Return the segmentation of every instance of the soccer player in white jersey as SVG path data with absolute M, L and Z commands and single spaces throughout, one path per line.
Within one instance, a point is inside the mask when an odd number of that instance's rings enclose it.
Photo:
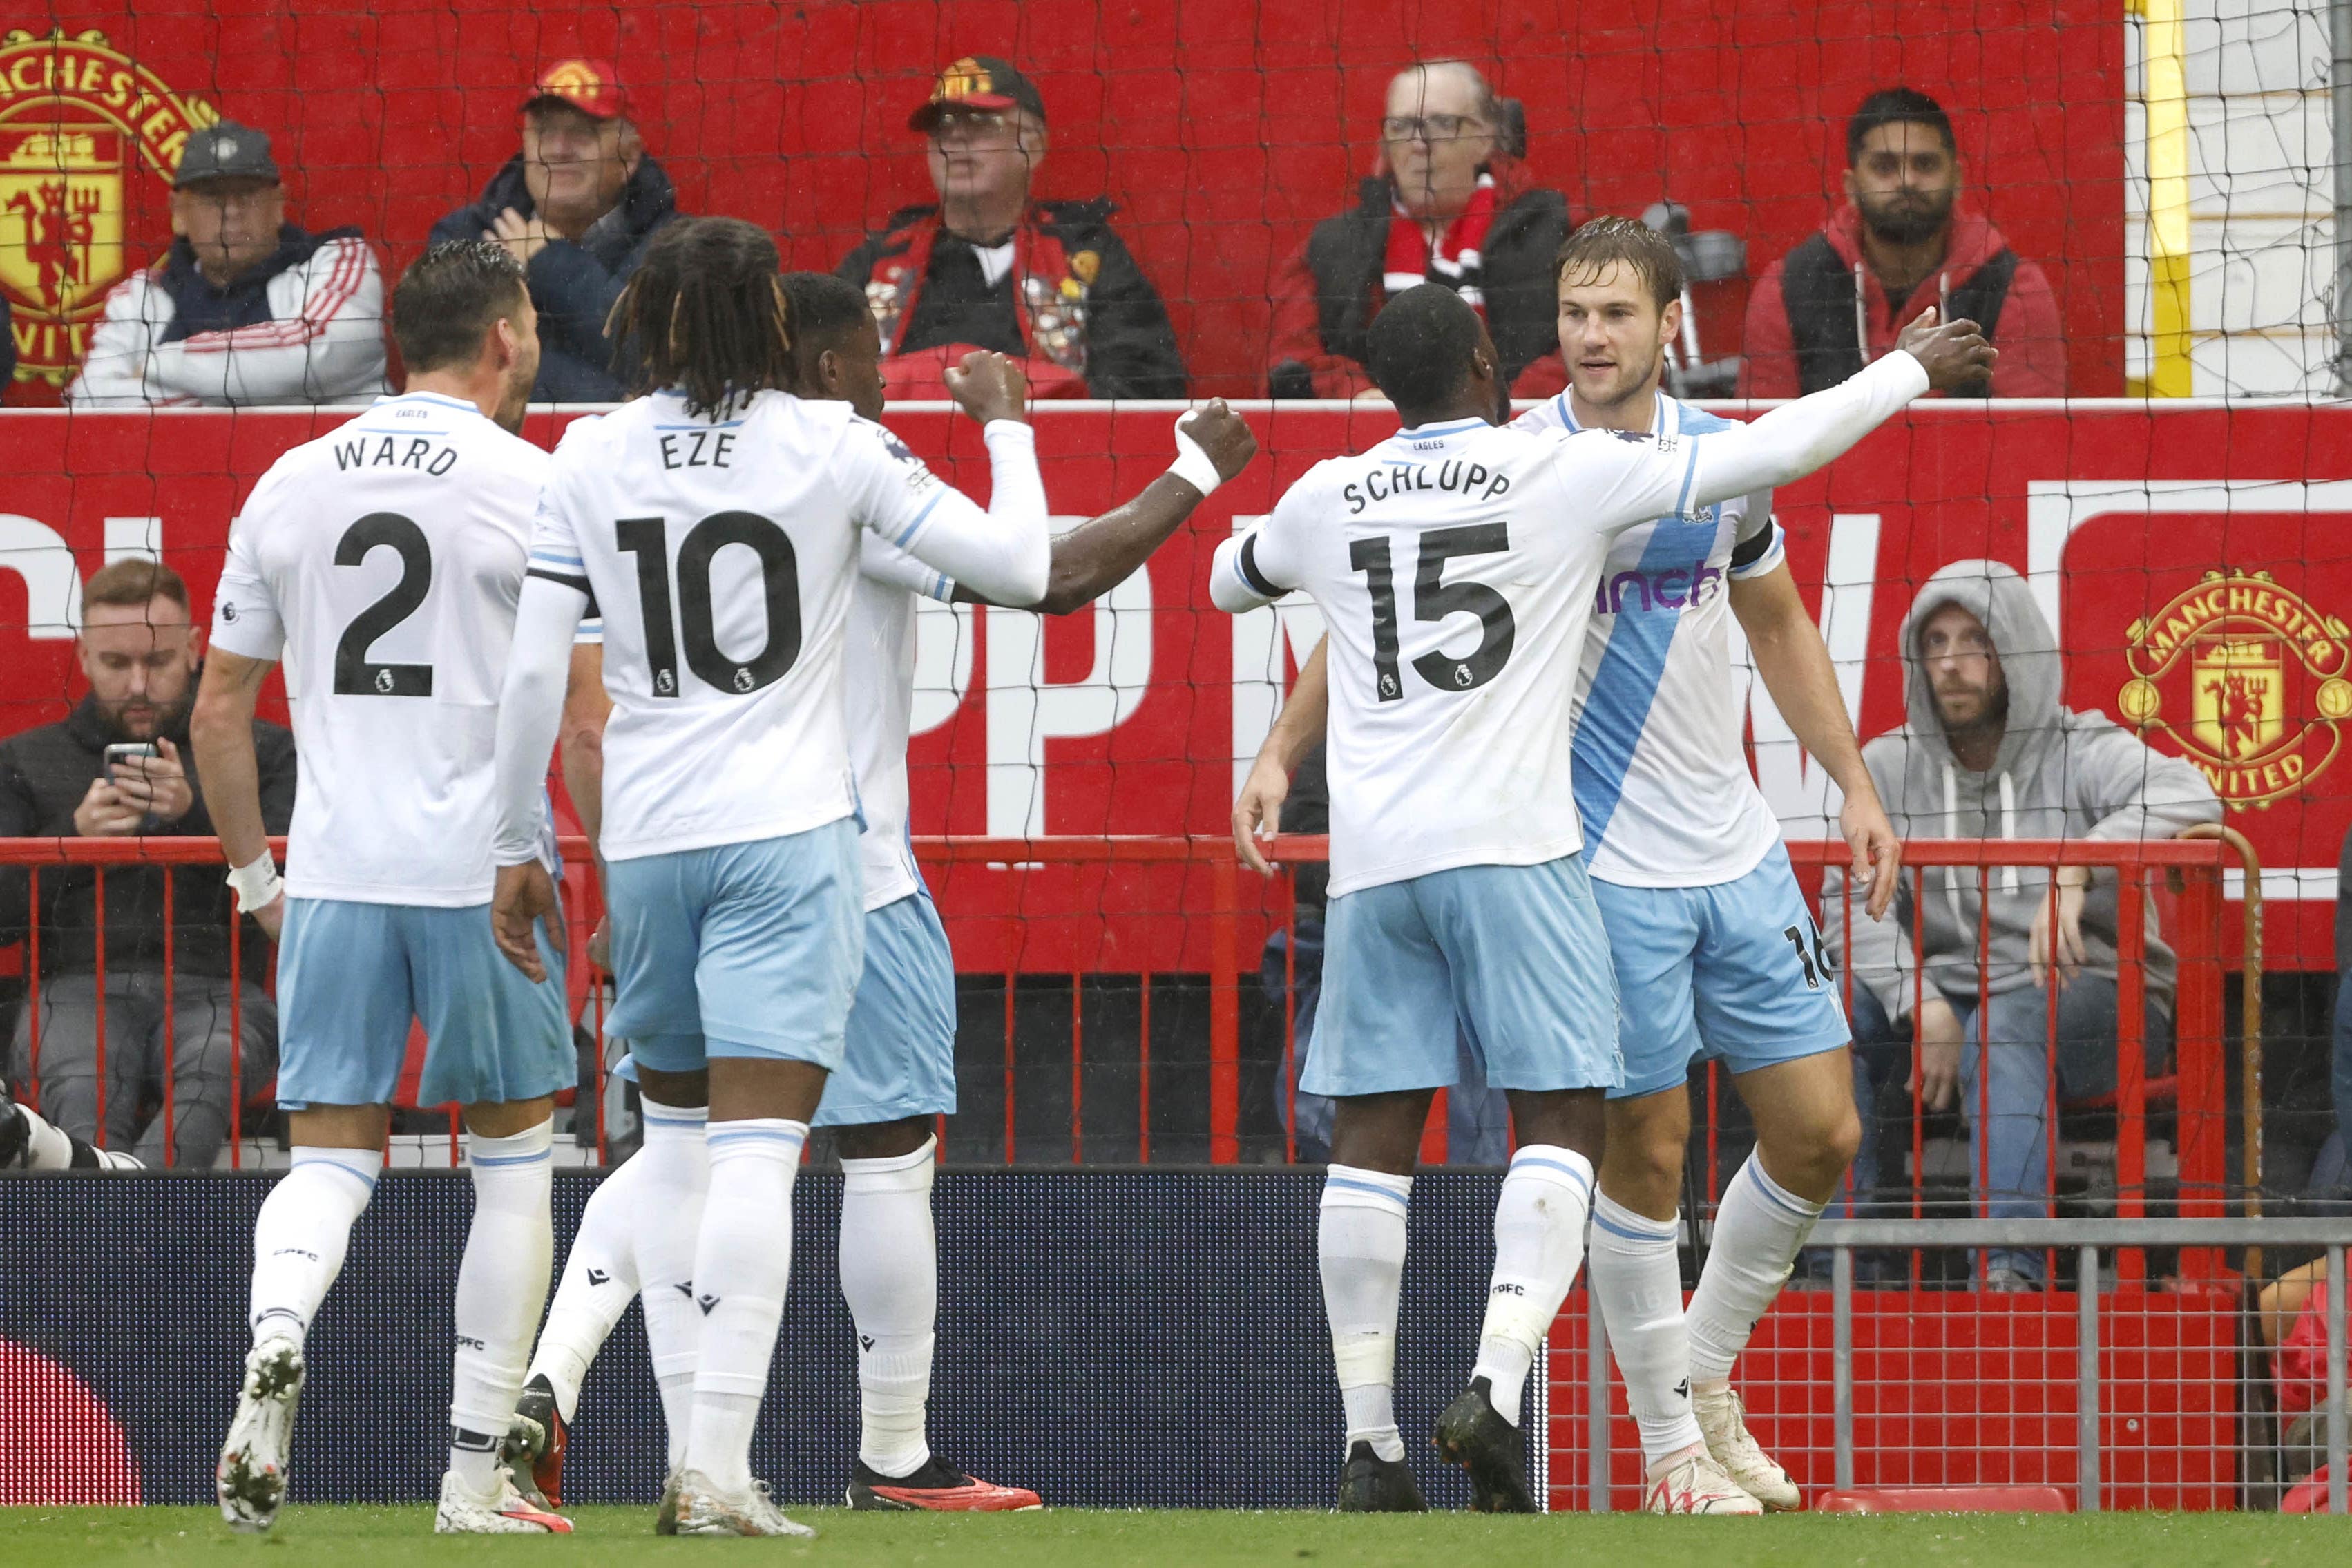
M 1767 493 L 1661 519 L 1621 535 L 1611 550 L 1579 680 L 1574 783 L 1591 870 L 1618 979 L 1626 1082 L 1612 1091 L 1591 1241 L 1591 1277 L 1645 1450 L 1645 1509 L 1666 1513 L 1749 1513 L 1801 1508 L 1801 1491 L 1748 1436 L 1729 1373 L 1853 1157 L 1859 1133 L 1833 968 L 1746 758 L 1729 668 L 1727 616 L 1737 617 L 1766 687 L 1799 740 L 1844 793 L 1841 826 L 1876 919 L 1897 887 L 1901 848 L 1864 765 L 1825 645 L 1791 578 Z M 1634 219 L 1601 218 L 1577 230 L 1558 257 L 1559 324 L 1572 386 L 1518 419 L 1520 428 L 1701 434 L 1728 423 L 1662 393 L 1663 347 L 1680 331 L 1682 266 L 1669 240 Z M 1678 1187 L 1690 1136 L 1689 1069 L 1706 1058 L 1724 1059 L 1756 1123 L 1757 1145 L 1726 1189 L 1702 1272 L 1685 1315 L 1676 1254 Z
M 935 1118 L 955 1112 L 953 964 L 945 934 L 908 852 L 906 754 L 914 676 L 916 595 L 971 601 L 980 596 L 870 536 L 848 619 L 847 710 L 861 805 L 866 965 L 846 1026 L 845 1052 L 813 1125 L 835 1127 L 845 1174 L 839 1261 L 858 1350 L 861 1433 L 846 1490 L 852 1508 L 980 1511 L 1036 1507 L 1036 1493 L 976 1480 L 930 1449 L 925 1426 L 940 1279 L 930 1205 Z M 690 1297 L 691 1244 L 676 1240 L 679 1216 L 702 1201 L 701 1166 L 689 1129 L 699 1129 L 706 1087 L 699 1074 L 645 1074 L 627 1063 L 622 1070 L 639 1079 L 645 1148 L 600 1183 L 582 1218 L 519 1405 L 511 1447 L 519 1486 L 556 1500 L 583 1377 L 635 1294 L 643 1300 L 667 1415 L 683 1408 L 680 1384 L 690 1389 L 692 1338 L 675 1332 L 673 1304 Z M 1222 481 L 1241 472 L 1256 452 L 1247 424 L 1218 402 L 1184 418 L 1177 463 L 1129 502 L 1055 537 L 1044 613 L 1072 613 L 1132 574 Z M 793 325 L 794 388 L 803 396 L 845 401 L 865 419 L 879 419 L 885 402 L 878 333 L 862 291 L 830 274 L 792 273 L 783 279 Z M 576 675 L 562 741 L 566 778 L 584 822 L 594 822 L 605 711 L 600 682 Z M 1032 454 L 1007 447 L 996 498 L 1036 485 Z M 575 666 L 598 667 L 597 648 L 575 648 Z M 671 1416 L 672 1461 L 684 1433 Z
M 499 723 L 498 931 L 510 957 L 529 973 L 540 967 L 523 932 L 550 893 L 531 848 L 541 808 L 533 786 L 557 738 L 564 670 L 592 595 L 604 625 L 604 682 L 615 708 L 603 738 L 600 835 L 618 994 L 608 1025 L 652 1073 L 709 1073 L 708 1187 L 689 1277 L 700 1321 L 675 1514 L 679 1534 L 807 1535 L 777 1510 L 750 1472 L 750 1448 L 789 1274 L 791 1189 L 811 1117 L 844 1051 L 845 1023 L 865 963 L 857 803 L 844 706 L 845 630 L 865 536 L 874 534 L 940 573 L 996 595 L 1032 600 L 1045 590 L 1050 555 L 1042 489 L 991 515 L 931 476 L 896 439 L 842 404 L 793 397 L 789 316 L 772 239 L 740 219 L 679 222 L 656 238 L 615 310 L 622 331 L 639 344 L 646 397 L 566 431 L 542 500 Z M 969 372 L 992 450 L 1032 441 L 1008 362 L 991 355 Z
M 1370 331 L 1368 366 L 1405 427 L 1364 455 L 1318 464 L 1260 521 L 1220 547 L 1211 583 L 1216 604 L 1239 613 L 1302 588 L 1315 598 L 1328 626 L 1331 899 L 1324 1001 L 1302 1086 L 1339 1100 L 1318 1246 L 1348 1429 L 1339 1500 L 1343 1510 L 1413 1510 L 1423 1506 L 1396 1428 L 1391 1384 L 1413 1157 L 1433 1090 L 1454 1081 L 1457 1016 L 1494 1084 L 1509 1093 L 1517 1141 L 1495 1216 L 1496 1264 L 1471 1386 L 1439 1417 L 1436 1446 L 1470 1472 L 1475 1508 L 1530 1511 L 1517 1417 L 1534 1358 L 1580 1264 L 1603 1127 L 1602 1094 L 1622 1082 L 1615 990 L 1571 790 L 1572 689 L 1610 542 L 1630 527 L 1789 481 L 1831 460 L 1954 366 L 1975 363 L 1983 341 L 1965 322 L 1927 335 L 1836 388 L 1706 436 L 1574 434 L 1494 428 L 1507 405 L 1493 346 L 1476 312 L 1449 290 L 1428 285 L 1394 298 Z M 1234 815 L 1238 847 L 1262 866 L 1254 840 L 1317 730 L 1286 711 Z
M 274 463 L 234 523 L 191 733 L 238 901 L 279 942 L 280 1102 L 289 1111 L 293 1159 L 257 1218 L 251 1297 L 253 1347 L 216 1478 L 220 1506 L 233 1527 L 267 1530 L 282 1501 L 307 1331 L 343 1261 L 350 1228 L 373 1192 L 413 1015 L 430 1042 L 419 1093 L 422 1103 L 462 1102 L 477 1204 L 457 1283 L 451 1453 L 435 1522 L 443 1532 L 563 1532 L 569 1522 L 526 1505 L 497 1463 L 551 1271 L 551 1095 L 576 1072 L 562 989 L 525 984 L 500 957 L 491 931 L 494 721 L 547 454 L 516 436 L 539 359 L 535 319 L 521 268 L 494 243 L 461 242 L 434 247 L 407 272 L 395 292 L 395 332 L 408 369 L 407 390 Z M 273 864 L 259 805 L 251 721 L 264 677 L 282 660 L 302 775 L 283 879 Z M 560 968 L 559 951 L 533 929 L 545 965 Z

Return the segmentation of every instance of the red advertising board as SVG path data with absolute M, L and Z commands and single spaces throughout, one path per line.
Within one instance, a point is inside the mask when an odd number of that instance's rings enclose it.
M 1918 584 L 1948 562 L 1989 556 L 2027 572 L 2067 656 L 2067 702 L 2143 726 L 2151 744 L 2197 762 L 2263 854 L 2273 967 L 2329 967 L 2336 853 L 2352 818 L 2352 775 L 2338 732 L 2352 715 L 2345 643 L 2352 605 L 2352 409 L 2118 404 L 1917 408 L 1777 500 L 1798 580 L 1821 617 L 1864 737 L 1902 721 L 1897 630 Z M 1090 610 L 1051 621 L 1023 612 L 933 606 L 923 616 L 913 762 L 917 831 L 1003 836 L 1212 833 L 1223 831 L 1238 763 L 1255 752 L 1288 672 L 1318 635 L 1312 606 L 1229 618 L 1207 605 L 1204 579 L 1214 542 L 1319 458 L 1368 445 L 1394 428 L 1387 411 L 1288 404 L 1249 410 L 1265 453 L 1139 574 Z M 332 413 L 89 415 L 24 411 L 0 415 L 0 466 L 12 477 L 0 509 L 0 731 L 59 718 L 79 689 L 72 648 L 80 579 L 108 557 L 159 549 L 208 605 L 234 510 L 278 452 L 343 417 Z M 1206 967 L 1206 876 L 1174 867 L 1006 868 L 972 864 L 946 871 L 940 887 L 966 966 L 1139 971 Z M 1055 511 L 1081 518 L 1132 495 L 1166 464 L 1171 408 L 1079 406 L 1041 412 L 1038 442 Z M 1759 688 L 1748 709 L 1759 778 L 1793 837 L 1822 837 L 1835 806 Z M 985 457 L 973 426 L 938 408 L 910 407 L 889 416 L 915 447 L 969 489 L 985 489 Z

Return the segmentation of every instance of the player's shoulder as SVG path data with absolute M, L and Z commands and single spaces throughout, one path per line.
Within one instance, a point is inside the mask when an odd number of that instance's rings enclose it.
M 1666 422 L 1668 431 L 1685 436 L 1701 436 L 1731 428 L 1737 422 L 1690 404 L 1669 398 L 1661 393 L 1660 401 L 1669 412 L 1670 417 Z

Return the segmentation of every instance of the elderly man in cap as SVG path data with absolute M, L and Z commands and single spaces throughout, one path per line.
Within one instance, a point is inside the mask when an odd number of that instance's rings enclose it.
M 1268 390 L 1274 398 L 1381 398 L 1361 364 L 1369 325 L 1391 296 L 1426 282 L 1454 289 L 1480 312 L 1500 357 L 1503 380 L 1520 396 L 1548 396 L 1567 385 L 1558 350 L 1554 257 L 1573 226 L 1565 196 L 1536 184 L 1519 153 L 1525 131 L 1517 106 L 1498 99 L 1483 75 L 1465 61 L 1441 60 L 1410 66 L 1390 80 L 1381 124 L 1381 152 L 1355 207 L 1318 223 L 1276 284 L 1268 367 Z
M 541 73 L 522 109 L 522 149 L 494 175 L 479 200 L 443 218 L 431 231 L 431 243 L 484 237 L 504 243 L 525 267 L 539 322 L 541 359 L 532 398 L 542 402 L 618 402 L 625 395 L 604 327 L 614 302 L 655 233 L 679 217 L 673 183 L 647 153 L 613 67 L 604 60 L 560 61 Z
M 285 221 L 285 192 L 266 133 L 226 119 L 193 134 L 184 146 L 169 202 L 174 239 L 162 260 L 124 279 L 109 295 L 83 367 L 65 394 L 68 405 L 88 407 L 289 405 L 364 401 L 386 390 L 383 285 L 376 258 L 357 227 L 311 233 Z
M 1025 76 L 1000 58 L 968 56 L 945 68 L 908 125 L 928 138 L 928 164 L 939 202 L 902 208 L 845 258 L 837 275 L 865 289 L 881 331 L 887 385 L 893 398 L 943 397 L 942 372 L 973 349 L 994 350 L 1020 359 L 1035 397 L 1181 397 L 1186 392 L 1185 371 L 1163 303 L 1108 223 L 1108 201 L 1033 201 L 1030 191 L 1048 142 L 1042 97 Z

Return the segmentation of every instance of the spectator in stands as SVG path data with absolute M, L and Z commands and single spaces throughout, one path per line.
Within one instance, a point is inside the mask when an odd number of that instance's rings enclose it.
M 502 242 L 525 267 L 538 319 L 541 357 L 532 398 L 543 402 L 618 402 L 625 395 L 605 326 L 613 306 L 653 236 L 677 217 L 675 188 L 663 168 L 646 152 L 613 66 L 604 60 L 571 58 L 542 71 L 521 110 L 521 150 L 492 177 L 479 200 L 446 216 L 430 231 L 430 243 L 483 238 Z
M 836 274 L 865 289 L 880 330 L 890 397 L 944 397 L 942 372 L 976 348 L 1019 358 L 1034 397 L 1172 398 L 1186 395 L 1186 373 L 1163 302 L 1108 222 L 1114 208 L 1108 201 L 1033 201 L 1031 189 L 1048 146 L 1043 99 L 1028 79 L 1002 58 L 969 56 L 947 66 L 908 125 L 928 138 L 928 165 L 939 202 L 899 209 L 843 260 Z
M 268 953 L 257 926 L 244 927 L 241 974 L 232 979 L 228 932 L 234 904 L 214 862 L 172 868 L 125 866 L 104 871 L 103 1041 L 100 1035 L 98 871 L 86 867 L 43 867 L 36 910 L 24 868 L 0 870 L 0 942 L 18 942 L 37 921 L 39 977 L 37 1061 L 34 1059 L 32 1008 L 21 1011 L 14 1031 L 15 1084 L 37 1079 L 43 1114 L 69 1136 L 98 1140 L 102 1047 L 105 1145 L 164 1164 L 163 1105 L 169 1100 L 174 1163 L 208 1167 L 230 1128 L 233 1062 L 240 1054 L 231 1018 L 233 995 L 242 1034 L 242 1086 L 263 1087 L 275 1070 L 275 1007 L 261 988 Z M 184 582 L 170 568 L 143 558 L 107 565 L 85 584 L 78 654 L 90 690 L 67 719 L 0 742 L 0 837 L 210 837 L 215 832 L 194 767 L 187 730 L 202 647 Z M 264 814 L 272 834 L 288 831 L 297 783 L 293 738 L 284 727 L 257 725 Z M 110 746 L 152 745 L 152 757 L 109 757 Z M 166 908 L 173 933 L 166 969 Z
M 1892 350 L 1902 329 L 1929 307 L 1978 322 L 2000 353 L 1997 365 L 1974 395 L 2003 397 L 2061 396 L 2065 394 L 2065 348 L 2052 288 L 2039 266 L 2018 256 L 1989 220 L 1960 205 L 1964 174 L 1948 116 L 1927 95 L 1900 86 L 1869 94 L 1847 123 L 1846 202 L 1814 236 L 1768 269 L 1751 292 L 1746 321 L 1740 395 L 1752 397 L 1793 397 L 1825 389 Z
M 1874 1085 L 1911 1057 L 1914 930 L 1925 957 L 1918 1014 L 1921 1099 L 1933 1110 L 1958 1105 L 1971 1122 L 1970 1171 L 1990 1176 L 1974 1194 L 1993 1217 L 2042 1217 L 2052 1193 L 2052 1131 L 2045 1121 L 2053 1072 L 2063 1098 L 2110 1092 L 2116 1083 L 2118 900 L 2115 873 L 2066 866 L 2053 872 L 2008 867 L 1991 871 L 1988 966 L 1979 973 L 1979 882 L 1973 868 L 1927 869 L 1924 898 L 1912 899 L 1907 879 L 1895 921 L 1853 922 L 1852 955 L 1857 1093 L 1865 1135 L 1853 1172 L 1857 1192 L 1875 1185 Z M 1864 747 L 1864 758 L 1897 831 L 1906 837 L 2136 840 L 2167 837 L 2222 816 L 2218 797 L 2192 764 L 2155 752 L 2103 715 L 2062 706 L 2063 663 L 2054 636 L 2024 580 L 2006 564 L 1969 559 L 1938 570 L 1921 589 L 1902 626 L 1907 721 Z M 2146 1047 L 2151 1072 L 2168 1055 L 2177 962 L 2158 933 L 2153 899 L 2146 901 Z M 1984 1258 L 1987 1284 L 2005 1290 L 2040 1288 L 2042 1254 L 1999 1251 Z M 1823 879 L 1825 948 L 1843 952 L 1843 876 L 1833 868 Z M 1979 1069 L 1990 1039 L 1989 1125 L 1977 1126 Z M 2050 1045 L 2053 987 L 2057 991 L 2055 1062 Z
M 68 405 L 95 407 L 289 405 L 364 401 L 386 390 L 383 283 L 375 256 L 357 227 L 311 233 L 285 221 L 285 193 L 267 134 L 226 119 L 192 135 L 185 143 L 169 201 L 174 240 L 162 260 L 122 279 L 109 295 L 80 373 L 65 392 Z
M 1572 226 L 1565 196 L 1535 184 L 1517 152 L 1517 106 L 1501 102 L 1478 70 L 1461 61 L 1434 61 L 1408 68 L 1391 80 L 1381 126 L 1381 152 L 1354 208 L 1319 223 L 1276 281 L 1269 362 L 1269 391 L 1276 398 L 1380 396 L 1360 364 L 1368 326 L 1390 294 L 1426 282 L 1452 288 L 1482 311 L 1513 390 L 1524 395 L 1550 395 L 1567 385 L 1556 359 L 1541 384 L 1517 384 L 1527 368 L 1558 350 L 1554 257 Z

